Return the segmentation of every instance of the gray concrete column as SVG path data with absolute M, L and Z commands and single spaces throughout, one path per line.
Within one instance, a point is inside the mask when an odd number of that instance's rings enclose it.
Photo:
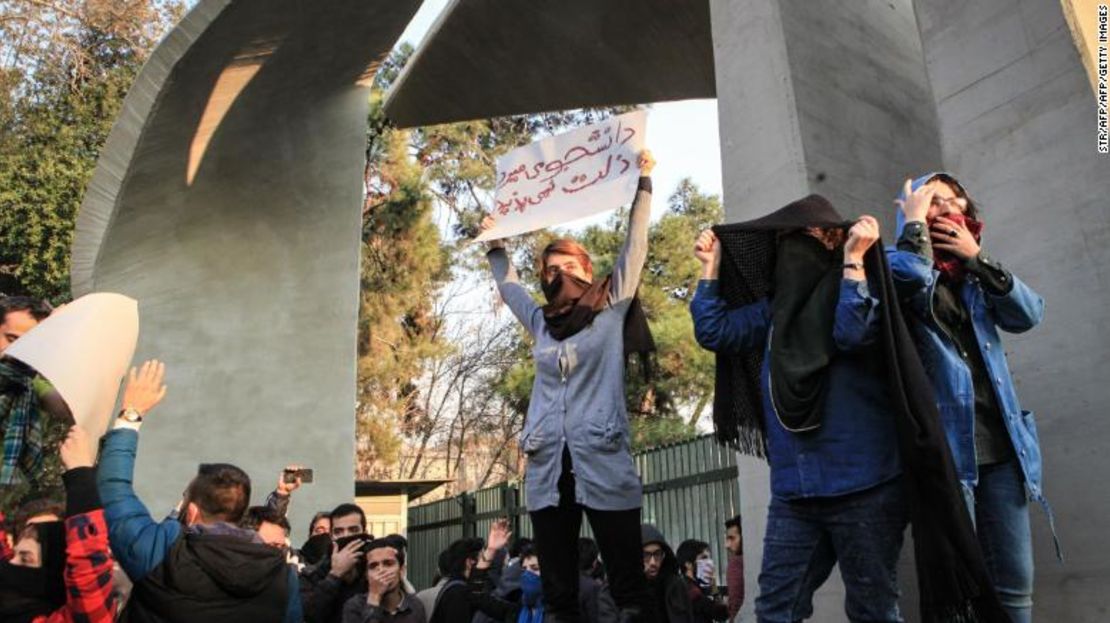
M 316 482 L 296 492 L 291 516 L 297 541 L 304 536 L 311 513 L 353 500 L 356 319 L 358 310 L 361 204 L 369 78 L 418 7 L 418 0 L 202 0 L 158 48 L 137 79 L 102 155 L 80 214 L 73 254 L 74 292 L 116 291 L 139 300 L 141 328 L 137 359 L 155 357 L 167 362 L 168 396 L 143 426 L 136 475 L 137 492 L 157 519 L 171 509 L 200 462 L 233 462 L 254 477 L 253 503 L 261 504 L 286 462 L 299 462 L 314 469 Z
M 867 213 L 880 217 L 889 236 L 893 226 L 892 195 L 908 175 L 940 166 L 941 158 L 934 107 L 925 72 L 913 8 L 910 0 L 822 3 L 793 0 L 711 0 L 711 10 L 719 113 L 726 221 L 735 222 L 763 215 L 813 191 L 827 196 L 846 217 Z M 748 600 L 742 611 L 742 621 L 753 620 L 769 494 L 767 467 L 751 459 L 740 464 Z M 843 587 L 836 572 L 814 598 L 814 621 L 843 621 Z M 913 569 L 906 560 L 902 570 Z
M 1105 536 L 1110 525 L 1110 501 L 1104 475 L 1110 472 L 1110 455 L 1105 450 L 1110 431 L 1106 408 L 1110 400 L 1110 339 L 1104 331 L 1110 322 L 1110 158 L 1096 153 L 1096 103 L 1059 2 L 992 0 L 964 3 L 941 0 L 918 0 L 916 6 L 928 72 L 938 111 L 945 167 L 959 177 L 983 208 L 985 248 L 1047 300 L 1044 323 L 1025 335 L 1003 337 L 1022 407 L 1035 413 L 1044 459 L 1044 490 L 1054 509 L 1067 563 L 1058 564 L 1043 512 L 1033 508 L 1036 563 L 1035 620 L 1100 621 L 1107 617 L 1106 579 L 1110 576 L 1110 547 Z
M 909 0 L 821 3 L 793 0 L 711 1 L 725 201 L 729 221 L 759 216 L 813 191 L 827 196 L 846 216 L 868 212 L 880 217 L 890 217 L 892 194 L 901 180 L 915 172 L 939 166 L 941 155 L 936 133 L 936 117 L 923 65 L 912 4 Z

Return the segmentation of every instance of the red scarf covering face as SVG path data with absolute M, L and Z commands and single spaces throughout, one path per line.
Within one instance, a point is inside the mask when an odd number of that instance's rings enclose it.
M 963 281 L 966 274 L 965 261 L 949 252 L 934 249 L 934 265 L 941 272 L 942 278 L 950 282 L 959 283 Z M 971 233 L 977 243 L 981 242 L 981 234 L 983 227 L 983 223 L 964 214 L 946 215 L 947 219 L 962 225 Z M 928 224 L 931 229 L 935 221 L 935 217 Z

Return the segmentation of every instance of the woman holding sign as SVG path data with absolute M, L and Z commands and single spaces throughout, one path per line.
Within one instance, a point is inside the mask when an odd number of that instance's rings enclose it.
M 542 570 L 543 589 L 549 622 L 578 621 L 578 582 L 577 545 L 583 510 L 588 518 L 610 576 L 610 591 L 626 617 L 632 620 L 654 620 L 654 615 L 643 608 L 647 594 L 641 561 L 640 520 L 642 488 L 629 448 L 629 428 L 625 402 L 625 354 L 652 350 L 651 337 L 635 296 L 647 253 L 647 236 L 650 213 L 652 156 L 646 149 L 638 158 L 641 175 L 632 205 L 629 232 L 611 274 L 595 281 L 589 253 L 576 242 L 565 239 L 553 241 L 541 254 L 541 285 L 548 304 L 540 306 L 520 282 L 500 239 L 489 242 L 488 258 L 502 298 L 534 339 L 535 380 L 520 445 L 527 457 L 526 493 Z M 495 222 L 487 217 L 481 227 L 490 230 Z

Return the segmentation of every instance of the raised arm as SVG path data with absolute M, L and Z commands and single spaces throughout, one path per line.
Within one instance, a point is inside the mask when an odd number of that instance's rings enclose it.
M 906 180 L 902 194 L 895 202 L 899 207 L 899 217 L 903 223 L 896 233 L 898 237 L 895 245 L 885 249 L 898 299 L 905 303 L 919 315 L 926 314 L 929 304 L 929 292 L 935 278 L 933 266 L 933 255 L 925 221 L 936 188 L 930 184 L 923 184 L 914 191 L 911 180 Z
M 699 235 L 695 245 L 695 255 L 703 266 L 702 275 L 690 307 L 696 339 L 704 349 L 725 354 L 736 354 L 745 351 L 764 348 L 771 323 L 771 309 L 766 298 L 739 308 L 729 309 L 719 294 L 718 274 L 721 259 L 720 244 L 712 230 L 706 230 Z
M 542 327 L 543 320 L 542 309 L 535 301 L 529 292 L 520 282 L 516 272 L 501 241 L 493 241 L 487 257 L 501 296 L 519 322 L 533 335 L 537 334 Z
M 112 592 L 112 560 L 109 550 L 108 533 L 103 510 L 97 493 L 95 464 L 96 444 L 82 428 L 73 426 L 61 447 L 60 454 L 67 471 L 63 475 L 66 497 L 66 568 L 64 576 L 66 588 L 66 606 L 46 619 L 50 623 L 68 623 L 76 621 L 86 621 L 90 623 L 112 623 L 115 607 Z
M 287 516 L 289 506 L 292 492 L 299 488 L 302 483 L 302 478 L 298 473 L 304 467 L 298 464 L 292 464 L 286 466 L 279 475 L 276 487 L 268 496 L 266 501 L 266 505 L 277 514 L 283 517 Z M 287 473 L 291 473 L 298 474 L 292 482 L 286 482 L 285 477 Z
M 834 341 L 840 350 L 849 352 L 874 341 L 879 325 L 878 300 L 870 295 L 864 264 L 864 255 L 879 238 L 879 223 L 874 217 L 864 215 L 850 228 L 844 250 L 844 260 L 840 293 L 835 314 L 833 333 Z
M 648 247 L 648 227 L 650 219 L 652 191 L 652 185 L 650 175 L 655 165 L 655 161 L 649 150 L 644 150 L 639 160 L 641 174 L 630 212 L 630 223 L 627 236 L 614 266 L 610 287 L 609 301 L 611 306 L 635 296 L 647 255 Z
M 97 476 L 97 484 L 108 525 L 111 548 L 127 575 L 136 583 L 147 575 L 164 560 L 181 532 L 181 524 L 174 519 L 157 523 L 135 493 L 133 487 L 133 476 L 141 418 L 165 396 L 165 387 L 162 383 L 165 368 L 157 361 L 144 363 L 140 371 L 132 370 L 124 395 L 123 405 L 127 414 L 134 410 L 139 416 L 139 421 L 130 421 L 122 416 L 116 420 L 115 427 L 104 436 Z

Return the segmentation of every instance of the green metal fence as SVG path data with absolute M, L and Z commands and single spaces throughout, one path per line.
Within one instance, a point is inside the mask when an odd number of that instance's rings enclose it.
M 725 554 L 724 549 L 724 521 L 738 513 L 739 493 L 735 452 L 717 444 L 710 434 L 695 439 L 638 453 L 634 458 L 644 486 L 642 520 L 660 527 L 673 549 L 685 539 L 697 539 L 710 543 L 723 582 Z M 508 516 L 512 523 L 514 536 L 532 536 L 522 483 L 503 483 L 496 486 L 423 505 L 410 507 L 408 521 L 408 578 L 418 589 L 430 586 L 435 575 L 438 555 L 454 540 L 464 537 L 484 537 L 493 519 Z M 588 522 L 584 520 L 582 535 L 590 536 Z

